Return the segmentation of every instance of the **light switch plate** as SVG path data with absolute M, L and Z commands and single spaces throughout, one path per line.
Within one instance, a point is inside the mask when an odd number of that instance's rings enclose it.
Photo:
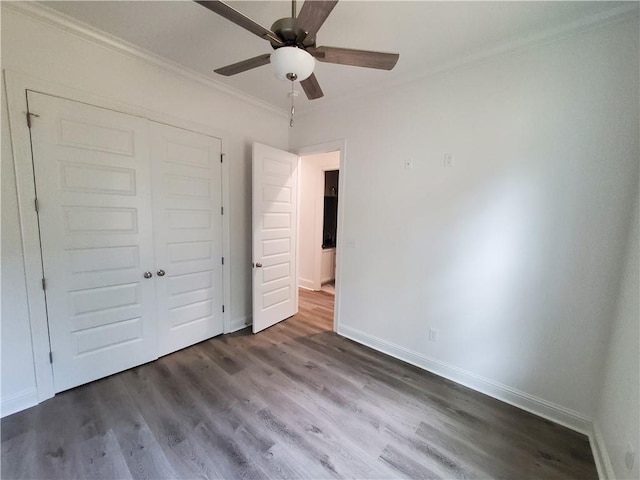
M 455 155 L 452 153 L 445 153 L 444 158 L 444 166 L 447 167 L 453 167 L 455 162 Z

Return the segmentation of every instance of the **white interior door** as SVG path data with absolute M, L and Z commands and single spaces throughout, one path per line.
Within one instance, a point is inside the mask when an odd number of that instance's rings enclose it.
M 170 126 L 150 122 L 151 140 L 153 200 L 153 216 L 158 314 L 159 355 L 164 355 L 222 333 L 223 329 L 222 294 L 222 278 L 221 143 L 220 139 Z
M 253 236 L 253 333 L 258 332 L 297 313 L 298 304 L 296 255 L 297 239 L 297 156 L 259 143 L 253 143 L 253 180 L 252 184 L 253 204 L 252 224 Z
M 44 269 L 48 316 L 53 357 L 54 384 L 57 392 L 115 373 L 156 358 L 157 344 L 155 317 L 155 276 L 146 279 L 143 273 L 154 269 L 151 217 L 150 173 L 147 120 L 55 97 L 28 92 L 29 110 L 40 117 L 33 118 L 31 133 Z

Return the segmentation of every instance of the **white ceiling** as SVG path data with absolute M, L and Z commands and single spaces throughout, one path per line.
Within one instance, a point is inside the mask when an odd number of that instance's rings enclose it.
M 316 62 L 315 72 L 325 94 L 324 98 L 310 102 L 302 94 L 298 103 L 301 108 L 376 86 L 384 87 L 473 55 L 596 16 L 631 8 L 637 8 L 638 2 L 593 1 L 541 2 L 491 2 L 363 1 L 341 0 L 317 34 L 317 44 L 400 53 L 400 60 L 392 72 Z M 280 108 L 287 108 L 289 82 L 276 80 L 268 65 L 228 78 L 213 73 L 214 69 L 271 51 L 270 44 L 192 1 L 46 1 L 45 5 L 103 31 Z M 287 1 L 228 1 L 232 6 L 268 28 L 278 18 L 290 16 L 291 3 Z

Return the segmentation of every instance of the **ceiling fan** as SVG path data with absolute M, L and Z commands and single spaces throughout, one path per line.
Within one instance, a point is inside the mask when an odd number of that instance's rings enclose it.
M 324 96 L 322 90 L 313 72 L 315 64 L 314 58 L 321 62 L 389 70 L 393 69 L 399 58 L 398 54 L 322 46 L 316 47 L 316 34 L 339 0 L 306 0 L 296 16 L 296 0 L 292 0 L 291 17 L 278 19 L 269 30 L 223 2 L 214 0 L 206 1 L 194 0 L 199 4 L 218 14 L 254 34 L 268 41 L 275 51 L 271 54 L 264 54 L 214 70 L 218 75 L 231 76 L 270 63 L 272 64 L 278 77 L 292 81 L 299 80 L 308 99 L 312 100 Z

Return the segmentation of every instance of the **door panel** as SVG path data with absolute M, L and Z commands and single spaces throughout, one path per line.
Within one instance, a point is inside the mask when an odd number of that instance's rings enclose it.
M 254 143 L 253 150 L 253 257 L 254 266 L 253 275 L 253 333 L 258 332 L 297 313 L 297 276 L 296 257 L 297 213 L 297 156 L 262 144 Z
M 55 97 L 28 92 L 29 110 L 39 115 L 31 130 L 36 188 L 38 199 L 44 274 L 47 282 L 46 295 L 52 352 L 55 390 L 59 392 L 155 359 L 157 350 L 154 278 L 145 279 L 142 272 L 153 269 L 150 175 L 147 120 Z
M 222 296 L 222 233 L 221 208 L 221 141 L 216 138 L 177 128 L 151 122 L 153 203 L 153 216 L 156 268 L 167 272 L 163 277 L 156 277 L 158 305 L 159 355 L 164 355 L 222 333 L 223 329 Z

